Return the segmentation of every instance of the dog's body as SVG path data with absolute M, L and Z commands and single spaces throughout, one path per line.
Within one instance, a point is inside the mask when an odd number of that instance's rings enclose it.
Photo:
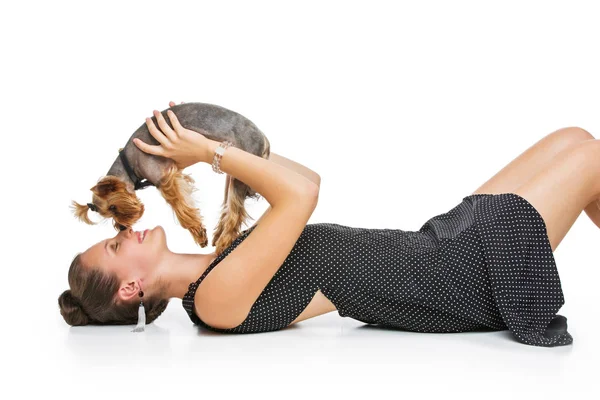
M 138 138 L 149 144 L 158 145 L 158 141 L 152 137 L 145 123 L 134 132 L 105 176 L 91 189 L 94 193 L 92 203 L 87 205 L 81 205 L 74 202 L 76 216 L 88 224 L 93 224 L 86 215 L 89 209 L 96 211 L 106 218 L 113 218 L 117 229 L 132 226 L 142 215 L 144 211 L 143 205 L 137 197 L 134 191 L 149 185 L 155 186 L 173 209 L 181 225 L 190 231 L 196 243 L 205 248 L 208 242 L 204 226 L 198 209 L 194 207 L 194 203 L 191 195 L 194 190 L 192 178 L 179 170 L 172 159 L 151 155 L 140 150 L 133 142 L 133 138 Z M 257 156 L 268 159 L 270 155 L 270 144 L 266 136 L 248 119 L 237 113 L 216 105 L 200 103 L 187 103 L 170 107 L 183 127 L 200 133 L 210 139 L 221 142 L 228 140 L 232 142 L 234 146 Z M 232 243 L 239 234 L 240 225 L 249 217 L 243 205 L 247 197 L 258 197 L 258 193 L 239 180 L 227 175 L 224 198 L 220 220 L 214 232 L 212 245 L 216 247 L 215 253 L 219 254 Z M 168 125 L 172 127 L 165 109 L 162 113 Z M 158 127 L 156 117 L 152 117 L 153 123 Z

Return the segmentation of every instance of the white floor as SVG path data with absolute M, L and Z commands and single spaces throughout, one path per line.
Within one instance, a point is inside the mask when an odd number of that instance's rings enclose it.
M 350 397 L 383 395 L 395 397 L 442 398 L 538 398 L 557 399 L 575 395 L 582 399 L 598 399 L 598 319 L 591 302 L 598 299 L 578 293 L 569 299 L 569 329 L 574 338 L 574 345 L 551 348 L 526 346 L 515 341 L 509 331 L 445 334 L 426 334 L 381 329 L 330 313 L 275 332 L 240 335 L 222 335 L 191 324 L 178 299 L 173 299 L 164 314 L 140 334 L 130 333 L 132 326 L 110 327 L 68 327 L 56 311 L 51 325 L 14 327 L 19 336 L 8 351 L 11 356 L 3 386 L 11 394 L 13 388 L 65 398 L 141 397 L 146 398 L 195 398 L 218 397 L 296 398 L 333 396 Z
M 58 311 L 57 298 L 65 288 L 67 266 L 54 263 L 52 268 L 43 268 L 48 257 L 69 260 L 80 244 L 54 245 L 34 254 L 32 267 L 8 268 L 3 303 L 3 336 L 1 354 L 4 381 L 0 388 L 0 399 L 26 398 L 51 396 L 62 399 L 147 398 L 255 398 L 358 397 L 382 395 L 395 398 L 506 399 L 599 399 L 600 322 L 599 303 L 600 266 L 597 255 L 598 228 L 582 214 L 555 253 L 566 303 L 558 313 L 567 317 L 569 330 L 574 338 L 573 345 L 550 348 L 529 346 L 517 342 L 509 331 L 441 334 L 414 333 L 370 326 L 332 312 L 275 332 L 235 335 L 219 334 L 193 325 L 178 299 L 172 299 L 165 312 L 142 333 L 130 333 L 133 326 L 69 327 Z

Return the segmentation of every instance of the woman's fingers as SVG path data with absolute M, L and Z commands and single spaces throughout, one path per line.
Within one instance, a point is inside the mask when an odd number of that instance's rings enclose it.
M 169 117 L 169 119 L 175 130 L 175 132 L 179 133 L 183 128 L 179 122 L 174 112 L 168 109 L 167 114 Z
M 174 141 L 176 139 L 176 135 L 174 131 L 169 127 L 161 112 L 154 110 L 153 112 L 155 116 L 159 126 L 164 134 L 170 141 Z
M 168 138 L 161 132 L 157 129 L 153 122 L 151 118 L 146 118 L 146 124 L 150 133 L 161 145 L 165 146 L 168 142 Z
M 137 138 L 134 138 L 133 141 L 134 143 L 138 148 L 146 153 L 165 157 L 164 150 L 161 146 L 149 145 L 146 143 Z

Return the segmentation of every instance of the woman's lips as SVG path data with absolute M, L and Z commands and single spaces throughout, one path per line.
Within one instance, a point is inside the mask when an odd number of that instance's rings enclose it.
M 147 235 L 149 230 L 146 230 L 142 232 L 136 232 L 138 239 L 139 244 L 140 244 L 145 240 L 146 236 Z

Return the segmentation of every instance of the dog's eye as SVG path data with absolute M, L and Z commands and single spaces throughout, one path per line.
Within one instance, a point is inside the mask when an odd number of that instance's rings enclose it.
M 116 212 L 116 207 L 115 205 L 111 205 L 110 207 L 109 205 L 109 210 L 114 212 L 115 210 Z

